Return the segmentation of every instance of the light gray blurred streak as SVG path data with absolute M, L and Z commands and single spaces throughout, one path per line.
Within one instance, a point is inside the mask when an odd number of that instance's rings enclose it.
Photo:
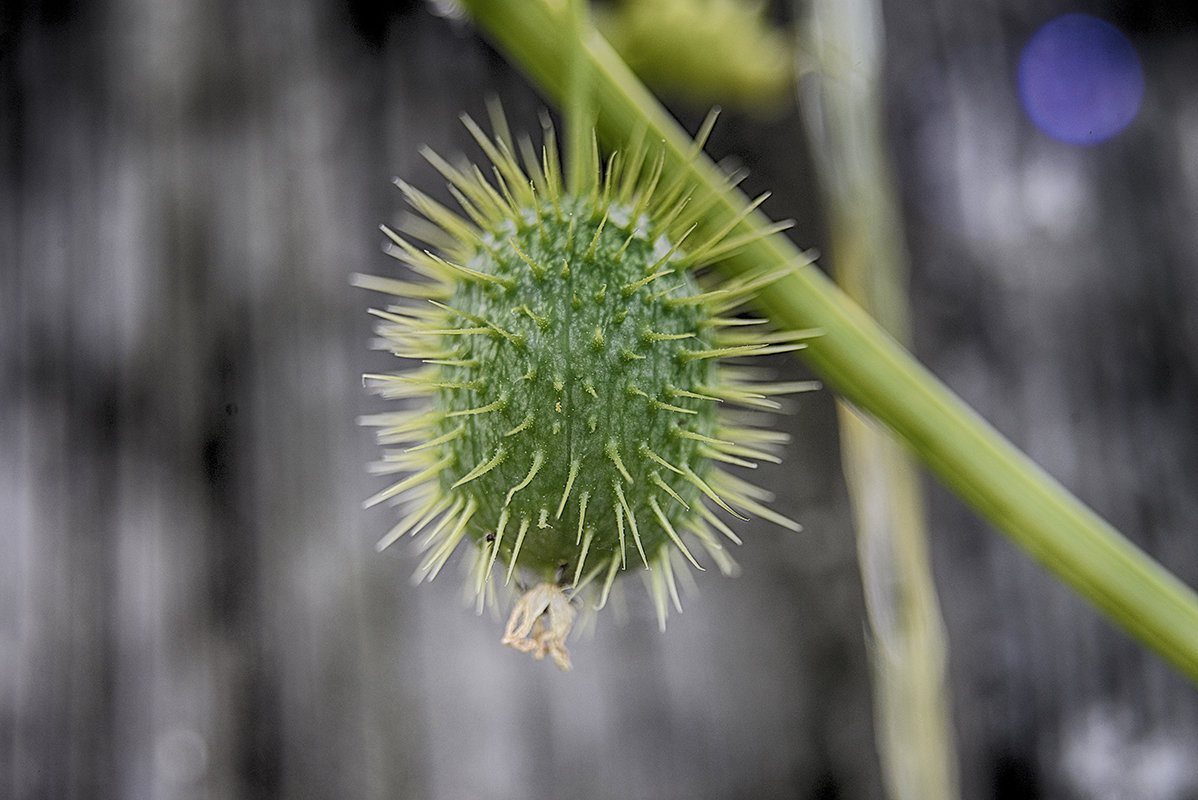
M 0 289 L 5 334 L 0 350 L 5 376 L 0 417 L 7 421 L 3 457 L 15 480 L 0 491 L 13 493 L 16 515 L 0 523 L 20 574 L 13 583 L 15 603 L 4 611 L 13 615 L 16 663 L 4 713 L 5 755 L 13 760 L 3 774 L 16 792 L 57 785 L 80 793 L 108 783 L 112 774 L 96 763 L 54 781 L 42 759 L 44 745 L 65 740 L 61 755 L 69 763 L 86 762 L 84 741 L 70 738 L 71 729 L 86 728 L 105 736 L 106 700 L 95 690 L 105 679 L 105 631 L 95 624 L 90 611 L 103 606 L 109 577 L 101 571 L 87 580 L 77 580 L 78 569 L 102 564 L 111 514 L 108 489 L 97 477 L 111 462 L 95 451 L 103 440 L 78 422 L 79 396 L 95 381 L 99 394 L 112 388 L 103 381 L 114 360 L 103 314 L 88 314 L 87 276 L 76 274 L 72 255 L 88 247 L 94 230 L 77 221 L 90 214 L 90 204 L 100 193 L 89 177 L 87 148 L 73 137 L 72 129 L 94 130 L 93 109 L 78 91 L 63 94 L 56 105 L 28 103 L 25 118 L 13 125 L 15 172 L 3 187 L 15 220 L 15 245 L 6 250 Z M 53 52 L 58 40 L 48 33 L 23 39 L 13 56 L 22 77 L 34 75 L 40 61 Z M 46 129 L 37 140 L 19 127 L 23 120 Z M 65 349 L 80 354 L 79 364 L 59 355 Z M 27 159 L 42 159 L 34 170 Z M 88 412 L 104 410 L 93 403 Z
M 1132 796 L 1146 800 L 1172 800 L 1180 796 L 1191 796 L 1198 791 L 1198 766 L 1192 756 L 1198 746 L 1198 739 L 1192 735 L 1177 739 L 1160 732 L 1138 730 L 1133 714 L 1123 710 L 1097 705 L 1066 720 L 1068 737 L 1063 744 L 1061 756 L 1063 767 L 1075 792 L 1095 800 L 1115 800 Z
M 125 766 L 119 780 L 120 792 L 128 797 L 176 796 L 180 776 L 167 763 L 159 763 L 152 748 L 146 748 L 144 743 L 154 741 L 161 732 L 163 723 L 181 725 L 184 709 L 165 707 L 154 700 L 166 692 L 152 678 L 166 675 L 171 658 L 166 643 L 169 624 L 180 612 L 170 601 L 181 601 L 186 610 L 196 596 L 195 568 L 185 571 L 189 561 L 166 563 L 162 530 L 182 527 L 177 514 L 168 515 L 163 501 L 162 475 L 148 466 L 146 461 L 132 456 L 125 458 L 115 479 L 121 488 L 113 568 L 121 578 L 115 592 L 115 639 L 117 679 L 113 688 L 116 736 L 112 746 Z
M 35 564 L 34 544 L 26 534 L 32 527 L 32 481 L 25 476 L 24 444 L 19 432 L 27 417 L 16 398 L 10 381 L 5 380 L 0 396 L 0 521 L 0 551 L 9 555 L 0 561 L 0 774 L 8 776 L 7 780 L 15 784 L 18 765 L 25 759 L 17 749 L 14 729 L 24 682 L 28 679 L 24 659 L 31 644 L 31 621 L 27 612 L 30 569 Z M 8 371 L 8 353 L 0 352 L 0 375 Z M 8 338 L 9 327 L 0 322 L 0 334 Z
M 541 683 L 561 678 L 551 673 L 552 667 L 497 646 L 498 627 L 465 611 L 457 584 L 458 575 L 450 573 L 422 589 L 414 638 L 409 642 L 424 677 L 425 714 L 428 718 L 429 794 L 434 797 L 480 797 L 515 798 L 528 791 L 529 786 L 547 786 L 551 776 L 535 772 L 536 750 L 552 747 L 544 699 L 535 688 Z

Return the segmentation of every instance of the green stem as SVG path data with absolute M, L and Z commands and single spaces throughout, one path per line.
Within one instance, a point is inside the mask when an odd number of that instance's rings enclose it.
M 580 47 L 571 51 L 567 66 L 568 88 L 565 94 L 565 132 L 568 144 L 565 149 L 567 175 L 566 185 L 571 194 L 582 195 L 589 191 L 589 179 L 595 174 L 590 161 L 594 126 L 590 87 L 590 70 L 585 51 Z M 581 42 L 585 41 L 588 26 L 586 0 L 566 0 L 567 31 L 569 38 Z
M 921 475 L 909 455 L 888 433 L 841 402 L 839 409 L 842 460 L 856 528 L 874 674 L 875 731 L 888 796 L 894 800 L 955 800 L 960 797 L 950 699 L 946 683 L 946 637 L 935 590 L 927 538 Z M 804 108 L 830 230 L 830 259 L 837 284 L 901 342 L 909 339 L 906 247 L 889 161 L 885 153 L 880 95 L 882 41 L 880 0 L 803 0 L 807 18 L 802 48 L 814 67 Z
M 786 237 L 774 234 L 740 250 L 726 265 L 734 271 L 789 263 L 794 273 L 762 292 L 759 303 L 781 328 L 808 327 L 824 331 L 803 353 L 806 362 L 843 397 L 887 425 L 944 483 L 1023 548 L 1111 618 L 1198 683 L 1198 595 L 1107 524 L 1014 447 L 932 375 L 833 284 Z M 714 226 L 738 213 L 746 201 L 741 193 L 727 190 L 717 167 L 704 157 L 689 159 L 689 138 L 598 35 L 587 37 L 592 91 L 601 135 L 613 143 L 641 128 L 661 141 L 667 174 L 687 176 L 697 203 L 712 199 L 709 218 Z M 560 102 L 569 91 L 565 77 L 571 54 L 571 39 L 555 35 L 563 26 L 562 12 L 547 0 L 463 0 L 479 26 L 552 97 Z M 769 220 L 755 213 L 742 224 L 743 230 L 762 229 Z

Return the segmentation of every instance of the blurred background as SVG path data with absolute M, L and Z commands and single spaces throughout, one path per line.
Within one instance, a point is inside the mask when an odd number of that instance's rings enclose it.
M 373 297 L 348 285 L 352 272 L 396 273 L 376 226 L 403 213 L 392 175 L 447 198 L 419 146 L 478 157 L 457 115 L 484 117 L 487 96 L 500 96 L 515 129 L 536 130 L 545 101 L 466 24 L 423 2 L 62 1 L 5 4 L 0 12 L 0 790 L 15 798 L 881 798 L 864 604 L 829 392 L 803 396 L 778 424 L 795 435 L 784 465 L 759 472 L 804 533 L 745 525 L 739 579 L 704 573 L 663 636 L 636 578 L 593 633 L 574 641 L 569 675 L 499 646 L 502 623 L 464 608 L 456 575 L 414 588 L 411 548 L 373 551 L 396 512 L 360 505 L 382 485 L 364 469 L 378 449 L 354 418 L 384 406 L 362 390 L 360 374 L 394 368 L 393 358 L 369 350 Z M 944 380 L 1063 483 L 1192 586 L 1198 584 L 1198 14 L 1191 2 L 884 1 L 883 111 L 910 257 L 915 352 Z M 963 798 L 1198 798 L 1198 693 L 931 482 L 929 538 L 949 642 L 948 676 Z M 1036 111 L 1031 41 L 1042 25 L 1067 12 L 1087 12 L 1120 31 L 1142 73 L 1142 93 L 1109 131 Z M 803 247 L 825 248 L 826 222 L 794 85 L 769 110 L 726 111 L 707 149 L 750 169 L 747 192 L 773 191 L 766 213 L 799 222 L 789 234 Z M 775 3 L 766 17 L 785 34 L 803 21 L 805 6 Z M 665 96 L 688 131 L 697 129 L 707 103 Z M 801 363 L 778 359 L 780 374 L 806 376 Z

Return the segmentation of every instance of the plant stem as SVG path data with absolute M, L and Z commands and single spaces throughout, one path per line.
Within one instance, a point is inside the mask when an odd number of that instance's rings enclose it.
M 594 117 L 590 86 L 590 67 L 585 51 L 580 47 L 571 51 L 567 69 L 569 85 L 564 97 L 566 146 L 565 153 L 567 174 L 566 185 L 571 194 L 582 195 L 589 190 L 589 178 L 595 174 L 590 162 L 594 127 Z M 583 43 L 589 29 L 587 0 L 566 0 L 567 31 L 570 38 Z
M 952 800 L 959 797 L 956 756 L 945 675 L 946 639 L 932 574 L 920 475 L 910 457 L 888 433 L 842 402 L 838 406 L 843 464 L 857 532 L 858 554 L 869 621 L 877 740 L 888 795 L 895 800 Z M 838 285 L 901 341 L 909 339 L 906 248 L 883 137 L 879 89 L 882 37 L 878 0 L 809 0 L 803 50 L 814 60 L 815 72 L 804 95 L 804 111 L 829 222 L 832 267 Z
M 760 294 L 759 304 L 781 328 L 809 327 L 823 330 L 803 353 L 805 362 L 846 399 L 884 423 L 955 493 L 1109 617 L 1198 683 L 1198 595 L 1121 535 L 1032 462 L 923 367 L 856 304 L 840 291 L 785 236 L 771 235 L 741 249 L 725 263 L 731 271 L 789 263 L 795 271 Z M 607 141 L 617 142 L 639 128 L 661 142 L 668 176 L 686 175 L 697 203 L 711 202 L 708 218 L 713 226 L 732 219 L 747 203 L 741 192 L 728 190 L 719 169 L 705 157 L 690 158 L 690 139 L 598 35 L 591 34 L 586 45 L 599 130 Z M 570 39 L 556 35 L 563 25 L 562 12 L 545 0 L 462 0 L 479 26 L 552 97 L 561 101 L 568 89 L 565 73 L 572 49 Z M 769 221 L 756 212 L 742 222 L 741 231 L 761 230 Z

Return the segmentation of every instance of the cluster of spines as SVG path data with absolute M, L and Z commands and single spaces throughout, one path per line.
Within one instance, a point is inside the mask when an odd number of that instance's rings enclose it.
M 406 373 L 366 376 L 383 397 L 426 401 L 406 410 L 370 416 L 363 423 L 379 427 L 379 442 L 391 446 L 376 470 L 405 476 L 368 501 L 368 505 L 403 495 L 406 514 L 379 543 L 380 550 L 406 534 L 419 535 L 419 548 L 425 555 L 415 577 L 432 580 L 468 533 L 480 500 L 459 489 L 504 463 L 508 451 L 502 443 L 447 487 L 439 479 L 454 459 L 441 448 L 466 435 L 467 425 L 448 422 L 505 410 L 510 398 L 505 390 L 493 401 L 453 411 L 435 408 L 428 399 L 443 390 L 472 392 L 481 389 L 480 381 L 448 380 L 444 368 L 477 369 L 479 359 L 463 358 L 456 337 L 481 337 L 520 347 L 523 335 L 500 320 L 479 318 L 445 304 L 461 282 L 511 291 L 515 280 L 467 266 L 475 253 L 509 246 L 536 280 L 551 269 L 569 270 L 571 265 L 539 263 L 505 235 L 515 225 L 532 225 L 545 232 L 543 215 L 563 216 L 563 187 L 555 140 L 549 125 L 539 159 L 527 138 L 515 145 L 501 114 L 493 112 L 493 141 L 471 120 L 464 121 L 492 163 L 490 182 L 478 167 L 454 167 L 430 151 L 425 154 L 447 180 L 465 218 L 403 182 L 396 182 L 425 222 L 407 225 L 405 232 L 434 246 L 441 254 L 420 248 L 386 227 L 392 253 L 422 277 L 417 282 L 358 276 L 360 286 L 427 303 L 395 305 L 379 312 L 385 348 L 402 357 L 420 360 L 427 366 Z M 694 441 L 697 454 L 708 461 L 697 473 L 690 463 L 672 464 L 643 442 L 636 453 L 621 453 L 614 439 L 603 448 L 615 471 L 609 498 L 620 547 L 586 569 L 595 526 L 587 521 L 588 504 L 596 499 L 588 489 L 577 493 L 578 517 L 574 538 L 579 555 L 572 574 L 560 578 L 575 593 L 598 583 L 598 607 L 605 605 L 616 575 L 629 564 L 629 546 L 646 568 L 661 624 L 670 602 L 680 608 L 675 567 L 686 562 L 702 570 L 681 535 L 692 535 L 724 573 L 736 567 L 719 541 L 722 536 L 739 545 L 740 539 L 704 502 L 744 520 L 738 508 L 797 531 L 798 525 L 767 507 L 771 494 L 721 469 L 715 462 L 752 469 L 758 461 L 778 461 L 775 451 L 786 435 L 758 427 L 757 411 L 778 409 L 775 396 L 812 388 L 807 382 L 769 383 L 746 367 L 721 366 L 706 383 L 684 389 L 670 385 L 662 398 L 630 384 L 628 393 L 642 395 L 652 409 L 689 417 L 704 403 L 719 406 L 717 427 L 704 433 L 675 424 L 671 434 Z M 643 290 L 664 305 L 702 309 L 700 325 L 708 345 L 692 346 L 695 333 L 642 332 L 645 342 L 671 344 L 679 362 L 742 358 L 798 349 L 810 331 L 747 332 L 766 321 L 732 316 L 732 311 L 788 270 L 764 271 L 736 278 L 713 290 L 679 294 L 677 284 L 655 290 L 657 280 L 708 265 L 763 234 L 731 236 L 735 223 L 710 233 L 694 249 L 682 249 L 707 208 L 691 202 L 682 182 L 661 186 L 663 159 L 649 160 L 649 147 L 634 142 L 625 156 L 613 155 L 604 171 L 591 184 L 586 204 L 602 214 L 586 253 L 592 254 L 613 209 L 618 210 L 620 227 L 630 231 L 617 256 L 636 238 L 664 233 L 668 246 L 641 278 L 611 289 L 627 297 Z M 573 490 L 580 462 L 572 461 L 557 508 L 541 507 L 538 513 L 511 513 L 512 498 L 535 478 L 545 462 L 544 451 L 537 449 L 522 480 L 509 489 L 493 530 L 477 540 L 472 586 L 481 605 L 494 593 L 492 574 L 502 546 L 513 540 L 504 578 L 511 581 L 528 531 L 560 519 Z M 655 553 L 645 552 L 640 531 L 645 522 L 621 485 L 634 483 L 624 460 L 635 456 L 651 465 L 645 513 L 669 538 Z M 545 330 L 549 318 L 521 303 L 510 310 Z M 530 415 L 503 435 L 518 436 L 534 424 Z M 690 503 L 662 474 L 689 487 Z M 603 328 L 594 328 L 592 347 L 605 347 Z M 662 508 L 665 503 L 680 503 L 686 513 L 671 515 Z M 714 118 L 709 118 L 695 144 L 697 154 Z M 737 221 L 757 208 L 764 196 L 745 207 Z M 723 404 L 740 406 L 747 411 L 729 412 Z M 627 350 L 629 360 L 643 357 Z

